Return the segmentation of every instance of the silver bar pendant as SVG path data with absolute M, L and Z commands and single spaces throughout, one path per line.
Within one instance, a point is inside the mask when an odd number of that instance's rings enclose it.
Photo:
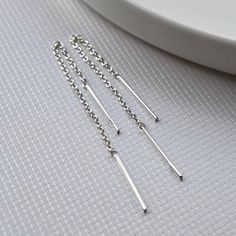
M 148 112 L 155 120 L 157 123 L 159 119 L 157 115 L 155 115 L 155 114 L 141 98 L 137 94 L 131 87 L 121 76 L 117 76 L 116 78 L 122 82 L 129 90 L 135 97 L 140 103 Z
M 113 156 L 116 160 L 118 162 L 119 166 L 129 183 L 139 202 L 142 208 L 144 213 L 147 213 L 147 207 L 144 202 L 140 194 L 132 180 L 121 159 L 120 158 L 117 153 L 114 153 Z
M 174 165 L 169 159 L 166 155 L 162 150 L 160 147 L 152 137 L 149 132 L 148 132 L 144 126 L 140 126 L 140 129 L 145 133 L 148 138 L 154 145 L 159 151 L 161 153 L 165 160 L 169 165 L 172 169 L 177 175 L 180 179 L 181 181 L 183 180 L 183 176 L 177 169 Z
M 91 87 L 87 84 L 83 87 L 86 89 L 87 89 L 97 103 L 100 108 L 111 124 L 116 131 L 117 134 L 120 134 L 120 130 L 117 126 L 114 121 L 106 110 L 105 108 L 100 101 L 93 91 Z

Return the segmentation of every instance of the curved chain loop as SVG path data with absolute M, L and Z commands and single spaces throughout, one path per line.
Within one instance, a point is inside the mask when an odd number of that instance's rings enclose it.
M 139 120 L 138 116 L 131 109 L 127 104 L 123 97 L 122 96 L 118 91 L 111 83 L 100 69 L 90 60 L 88 58 L 86 54 L 83 50 L 79 45 L 79 43 L 85 46 L 89 51 L 91 55 L 95 57 L 97 61 L 101 62 L 101 65 L 105 67 L 114 77 L 118 78 L 120 75 L 116 72 L 114 70 L 105 60 L 105 59 L 100 56 L 95 50 L 91 44 L 86 40 L 83 39 L 81 35 L 77 35 L 77 36 L 73 35 L 70 39 L 72 46 L 77 52 L 80 57 L 95 73 L 103 82 L 105 86 L 109 89 L 119 102 L 120 104 L 129 115 L 135 122 L 141 130 L 143 126 L 145 128 L 145 124 Z
M 52 49 L 55 57 L 55 59 L 59 65 L 66 79 L 71 87 L 79 98 L 85 110 L 93 120 L 96 125 L 99 132 L 105 144 L 107 149 L 112 155 L 116 154 L 116 151 L 114 150 L 112 145 L 99 119 L 96 115 L 92 110 L 81 92 L 73 79 L 66 66 L 66 65 L 63 60 L 62 55 L 71 67 L 79 76 L 84 86 L 85 86 L 87 82 L 81 71 L 77 66 L 69 54 L 64 47 L 60 42 L 56 41 L 53 45 Z

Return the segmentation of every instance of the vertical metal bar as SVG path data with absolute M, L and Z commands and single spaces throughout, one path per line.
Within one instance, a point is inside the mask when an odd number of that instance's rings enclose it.
M 144 213 L 148 212 L 147 211 L 147 207 L 144 202 L 135 185 L 132 180 L 123 163 L 117 153 L 114 153 L 113 156 L 115 158 L 119 165 L 121 169 L 129 183 L 137 198 L 140 203 Z
M 152 137 L 149 132 L 148 132 L 144 126 L 142 126 L 141 129 L 146 135 L 149 139 L 155 146 L 157 148 L 164 158 L 169 165 L 174 171 L 180 179 L 181 181 L 183 180 L 183 176 L 177 169 L 169 159 L 166 155 L 161 149 L 160 147 Z
M 110 122 L 116 131 L 117 134 L 120 134 L 120 130 L 117 126 L 114 121 L 106 110 L 105 108 L 100 101 L 91 88 L 87 83 L 84 87 L 86 89 L 87 89 L 97 103 L 101 109 L 104 114 Z
M 155 115 L 155 114 L 147 105 L 136 93 L 126 81 L 120 76 L 118 76 L 117 79 L 121 81 L 130 91 L 136 98 L 140 103 L 149 113 L 155 120 L 157 123 L 159 119 L 157 115 Z

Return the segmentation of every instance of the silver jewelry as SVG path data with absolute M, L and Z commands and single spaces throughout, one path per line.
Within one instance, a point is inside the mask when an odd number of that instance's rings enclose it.
M 162 155 L 163 157 L 171 168 L 177 175 L 180 179 L 181 181 L 183 180 L 183 176 L 169 159 L 147 130 L 144 123 L 140 121 L 138 117 L 131 109 L 127 104 L 123 97 L 122 96 L 118 91 L 111 83 L 104 74 L 88 57 L 83 50 L 79 45 L 80 43 L 84 46 L 89 50 L 90 54 L 95 55 L 95 57 L 99 59 L 96 59 L 104 64 L 108 71 L 114 71 L 112 67 L 108 64 L 104 62 L 106 61 L 96 52 L 92 46 L 88 41 L 83 39 L 81 35 L 72 35 L 70 39 L 70 44 L 71 42 L 72 46 L 77 52 L 80 57 L 95 73 L 103 82 L 104 84 L 111 92 L 116 98 L 120 104 L 138 126 L 139 128 L 154 145 Z M 114 72 L 112 76 L 119 77 L 119 73 Z
M 114 121 L 111 117 L 106 109 L 102 104 L 89 84 L 87 80 L 79 68 L 71 57 L 69 53 L 66 51 L 64 47 L 63 47 L 61 51 L 61 52 L 65 59 L 68 63 L 73 71 L 78 75 L 80 80 L 82 83 L 84 89 L 88 91 L 96 102 L 98 106 L 99 106 L 101 110 L 115 130 L 117 134 L 120 134 L 120 130 L 117 126 Z M 68 72 L 68 69 L 66 68 L 62 68 L 64 74 Z
M 105 60 L 105 58 L 100 55 L 89 41 L 84 39 L 81 35 L 77 35 L 76 37 L 78 42 L 82 44 L 88 51 L 100 64 L 103 67 L 116 79 L 120 81 L 135 97 L 144 108 L 155 120 L 156 122 L 160 119 L 158 117 L 152 110 L 143 100 L 132 88 L 128 83 L 128 82 L 124 80 L 118 72 L 114 70 L 114 69 L 110 64 L 109 62 Z
M 67 68 L 66 65 L 63 60 L 62 55 L 74 70 L 76 67 L 81 78 L 85 79 L 82 73 L 77 67 L 64 47 L 60 42 L 56 41 L 53 45 L 53 51 L 55 58 L 61 69 L 64 75 L 70 86 L 79 98 L 85 110 L 93 120 L 96 125 L 99 132 L 103 141 L 104 141 L 106 148 L 111 155 L 113 157 L 114 157 L 123 173 L 124 174 L 140 204 L 145 214 L 147 211 L 147 207 L 144 202 L 135 185 L 132 180 L 123 163 L 118 154 L 114 149 L 101 123 L 96 115 L 92 110 L 75 82 L 72 78 L 72 77 Z M 84 85 L 87 85 L 86 81 Z

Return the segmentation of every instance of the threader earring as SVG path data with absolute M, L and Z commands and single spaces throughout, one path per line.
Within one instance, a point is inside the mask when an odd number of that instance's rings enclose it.
M 75 49 L 79 56 L 89 67 L 98 77 L 109 90 L 116 98 L 119 103 L 123 108 L 128 115 L 132 118 L 137 125 L 140 130 L 144 133 L 147 138 L 155 147 L 162 155 L 164 159 L 168 164 L 181 181 L 183 180 L 183 176 L 163 151 L 147 129 L 144 123 L 145 122 L 140 121 L 136 113 L 129 107 L 127 103 L 119 92 L 112 84 L 110 81 L 100 69 L 100 68 L 96 66 L 94 62 L 91 61 L 85 53 L 80 45 L 84 46 L 88 49 L 90 53 L 96 57 L 100 62 L 104 62 L 109 72 L 110 71 L 114 71 L 113 68 L 108 64 L 105 61 L 95 50 L 91 44 L 86 40 L 83 39 L 81 35 L 72 35 L 70 38 L 70 42 L 73 48 Z M 114 76 L 115 76 L 115 72 L 114 72 Z
M 73 61 L 69 54 L 64 47 L 60 42 L 56 41 L 53 45 L 53 53 L 55 57 L 55 59 L 59 65 L 65 77 L 65 78 L 72 89 L 78 97 L 84 109 L 92 119 L 96 126 L 106 147 L 106 148 L 111 155 L 117 162 L 120 168 L 131 187 L 141 206 L 144 213 L 148 212 L 147 211 L 147 207 L 144 202 L 139 192 L 130 176 L 121 159 L 117 151 L 115 151 L 102 125 L 97 116 L 90 107 L 85 98 L 79 89 L 77 85 L 73 79 L 66 66 L 62 57 L 64 57 L 67 62 L 75 68 L 74 64 L 71 62 Z M 82 72 L 80 72 L 81 74 L 82 76 Z

